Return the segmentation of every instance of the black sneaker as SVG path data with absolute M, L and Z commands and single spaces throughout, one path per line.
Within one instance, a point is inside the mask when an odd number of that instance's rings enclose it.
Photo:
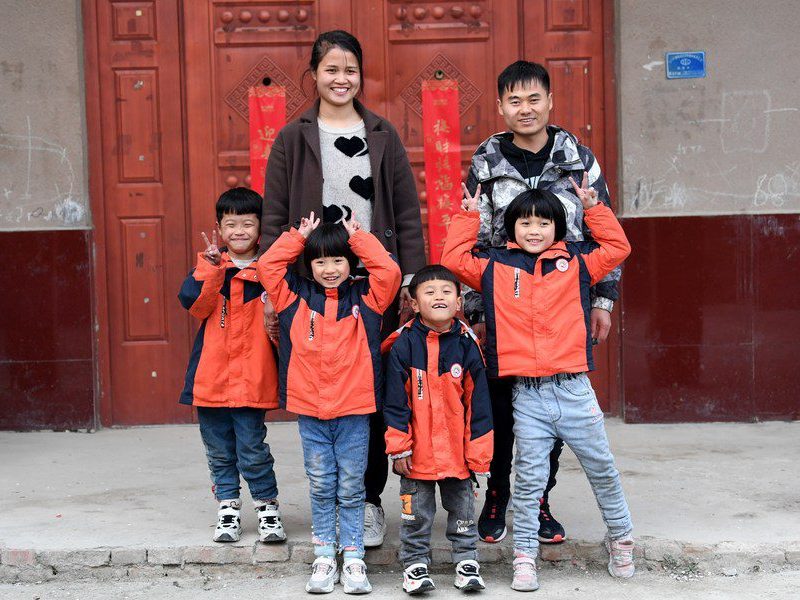
M 549 544 L 555 544 L 562 543 L 566 538 L 565 530 L 562 526 L 553 516 L 550 511 L 549 504 L 542 499 L 540 501 L 538 540 L 542 543 Z
M 486 500 L 479 518 L 478 525 L 478 531 L 480 539 L 487 543 L 497 543 L 504 539 L 507 533 L 506 520 L 506 510 L 509 499 L 509 493 L 495 490 L 487 490 L 486 495 Z

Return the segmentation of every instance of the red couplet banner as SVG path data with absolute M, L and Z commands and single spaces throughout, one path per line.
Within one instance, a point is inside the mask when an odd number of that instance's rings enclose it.
M 274 85 L 267 86 L 259 85 L 250 88 L 248 101 L 249 109 L 250 167 L 250 188 L 260 194 L 264 194 L 265 171 L 270 151 L 279 130 L 285 125 L 286 117 L 286 103 L 285 92 L 282 87 Z
M 422 97 L 425 175 L 427 202 L 429 254 L 431 263 L 439 262 L 446 233 L 451 217 L 460 207 L 462 196 L 460 181 L 460 124 L 458 83 L 453 80 L 431 80 L 422 82 Z

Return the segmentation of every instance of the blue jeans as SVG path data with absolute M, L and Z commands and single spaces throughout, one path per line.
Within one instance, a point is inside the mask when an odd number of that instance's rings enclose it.
M 363 535 L 365 502 L 364 478 L 369 444 L 369 415 L 351 415 L 325 420 L 299 414 L 298 420 L 306 473 L 309 478 L 314 549 L 316 556 L 335 556 L 338 550 L 343 551 L 344 559 L 364 557 Z M 338 511 L 339 542 L 337 545 L 337 507 Z
M 605 431 L 603 413 L 599 406 L 587 374 L 582 374 L 566 377 L 520 378 L 514 387 L 512 395 L 515 437 L 517 442 L 515 465 L 516 475 L 513 495 L 514 523 L 513 539 L 515 552 L 536 556 L 539 544 L 537 537 L 539 526 L 538 516 L 539 504 L 549 476 L 549 455 L 556 438 L 561 438 L 573 450 L 588 478 L 611 539 L 621 539 L 632 532 L 631 517 Z
M 266 410 L 246 407 L 236 408 L 219 408 L 197 407 L 200 432 L 206 451 L 213 487 L 213 493 L 218 501 L 240 498 L 240 473 L 247 483 L 253 500 L 272 500 L 277 498 L 278 492 L 273 466 L 274 462 L 269 445 L 265 441 L 267 430 L 264 422 Z

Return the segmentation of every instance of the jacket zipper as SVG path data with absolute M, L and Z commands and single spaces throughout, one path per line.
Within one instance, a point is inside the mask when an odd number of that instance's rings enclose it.
M 225 328 L 225 321 L 227 314 L 227 298 L 223 297 L 223 303 L 221 313 L 220 326 L 221 328 Z
M 312 311 L 311 314 L 308 340 L 312 342 L 315 336 L 315 317 L 317 313 L 314 311 Z
M 423 382 L 422 371 L 416 368 L 417 382 L 417 400 L 424 400 L 424 391 Z
M 514 272 L 514 297 L 519 299 L 520 293 L 520 269 L 515 267 Z

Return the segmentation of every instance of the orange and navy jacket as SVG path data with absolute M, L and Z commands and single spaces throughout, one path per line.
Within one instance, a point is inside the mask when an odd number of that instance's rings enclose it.
M 288 268 L 304 250 L 305 238 L 293 229 L 282 234 L 258 261 L 257 270 L 278 315 L 280 330 L 279 359 L 279 389 L 281 406 L 292 412 L 327 420 L 346 415 L 375 413 L 382 404 L 383 377 L 380 350 L 380 333 L 383 314 L 393 301 L 399 289 L 401 278 L 399 266 L 374 235 L 360 229 L 349 238 L 351 248 L 370 274 L 366 278 L 350 279 L 337 287 L 328 289 Z
M 470 471 L 487 474 L 493 453 L 493 429 L 491 407 L 483 359 L 477 340 L 467 325 L 456 319 L 448 331 L 439 333 L 427 327 L 417 317 L 402 327 L 384 343 L 384 348 L 391 344 L 387 364 L 386 398 L 383 412 L 387 427 L 386 438 L 387 454 L 394 457 L 412 455 L 411 479 L 438 480 L 451 477 L 464 479 L 470 476 Z
M 585 212 L 585 222 L 591 231 L 595 241 L 557 242 L 539 255 L 531 255 L 509 241 L 507 248 L 474 249 L 479 226 L 479 214 L 476 210 L 458 214 L 451 220 L 440 263 L 451 269 L 464 283 L 482 294 L 486 311 L 486 362 L 489 376 L 546 376 L 558 373 L 576 373 L 593 369 L 590 317 L 590 288 L 624 260 L 630 254 L 630 246 L 622 228 L 610 208 L 599 203 Z
M 219 266 L 212 265 L 198 254 L 196 267 L 184 281 L 179 294 L 180 303 L 195 317 L 202 320 L 190 357 L 180 403 L 204 407 L 248 407 L 271 409 L 278 408 L 277 369 L 274 353 L 263 326 L 264 294 L 254 263 L 240 271 L 223 250 Z

